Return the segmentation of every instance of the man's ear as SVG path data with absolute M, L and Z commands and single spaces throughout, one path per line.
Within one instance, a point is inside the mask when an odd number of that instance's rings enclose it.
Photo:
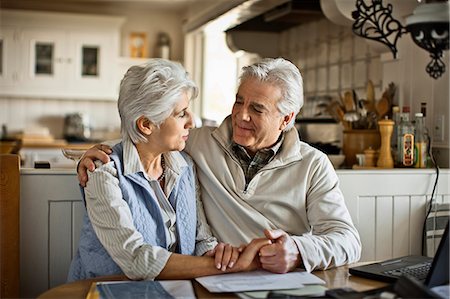
M 290 112 L 290 113 L 284 116 L 282 122 L 280 126 L 280 130 L 284 130 L 286 127 L 290 122 L 294 116 L 294 112 Z
M 154 128 L 154 124 L 144 116 L 140 116 L 136 122 L 136 125 L 140 132 L 145 135 L 149 136 L 152 132 Z

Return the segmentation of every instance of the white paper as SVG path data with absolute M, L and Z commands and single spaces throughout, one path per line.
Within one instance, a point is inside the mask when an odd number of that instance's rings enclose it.
M 262 270 L 260 271 L 247 272 L 208 276 L 195 279 L 206 288 L 210 292 L 238 292 L 264 290 L 276 290 L 301 288 L 306 284 L 325 284 L 325 282 L 316 276 L 306 272 L 292 272 L 284 274 L 276 274 Z

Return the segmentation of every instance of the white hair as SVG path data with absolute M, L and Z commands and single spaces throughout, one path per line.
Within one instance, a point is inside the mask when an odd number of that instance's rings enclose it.
M 300 71 L 294 64 L 287 60 L 282 58 L 266 58 L 256 63 L 249 66 L 243 67 L 243 71 L 240 77 L 240 83 L 250 78 L 255 78 L 262 82 L 266 82 L 281 88 L 282 98 L 278 101 L 277 106 L 281 114 L 284 115 L 294 112 L 294 116 L 284 130 L 286 131 L 293 127 L 295 122 L 295 117 L 299 112 L 303 104 L 304 99 L 303 92 L 303 80 Z
M 118 108 L 121 121 L 121 129 L 122 137 L 128 136 L 135 143 L 146 142 L 146 138 L 137 127 L 136 122 L 140 117 L 144 116 L 155 125 L 158 126 L 164 122 L 173 112 L 173 110 L 183 94 L 187 92 L 190 99 L 195 98 L 198 94 L 198 89 L 194 82 L 189 78 L 187 73 L 181 64 L 163 59 L 152 59 L 147 63 L 142 65 L 130 67 L 121 82 L 118 103 Z

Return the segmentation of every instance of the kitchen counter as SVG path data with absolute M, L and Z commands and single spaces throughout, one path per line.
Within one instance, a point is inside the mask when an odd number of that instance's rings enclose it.
M 430 168 L 423 169 L 409 168 L 396 168 L 392 169 L 337 169 L 336 172 L 340 178 L 341 175 L 353 175 L 357 174 L 364 175 L 377 174 L 375 175 L 392 174 L 398 175 L 405 174 L 426 174 L 430 175 L 434 174 L 437 170 Z M 40 169 L 28 168 L 24 167 L 19 170 L 23 174 L 76 174 L 75 169 L 69 168 L 60 168 L 44 169 Z M 450 174 L 450 169 L 440 169 L 440 174 Z
M 77 149 L 86 150 L 96 144 L 91 142 L 87 143 L 68 143 L 66 140 L 62 139 L 55 139 L 55 140 L 47 142 L 47 141 L 43 142 L 41 141 L 26 142 L 22 143 L 22 148 L 64 148 Z
M 62 149 L 85 150 L 90 148 L 96 144 L 94 143 L 68 143 L 64 140 L 56 140 L 52 141 L 39 141 L 27 142 L 23 144 L 19 153 L 21 157 L 22 163 L 23 168 L 33 168 L 36 161 L 45 161 L 49 162 L 51 168 L 74 168 L 76 164 L 75 162 L 65 157 L 62 152 Z

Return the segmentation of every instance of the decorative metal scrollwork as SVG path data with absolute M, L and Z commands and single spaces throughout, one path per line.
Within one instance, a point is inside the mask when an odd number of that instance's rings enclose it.
M 352 29 L 353 33 L 364 38 L 370 39 L 384 44 L 389 47 L 395 59 L 397 55 L 397 42 L 401 35 L 407 32 L 406 28 L 403 27 L 400 22 L 392 17 L 392 5 L 388 4 L 384 7 L 381 0 L 372 0 L 371 5 L 367 5 L 363 0 L 356 0 L 356 10 L 352 12 L 352 16 L 355 21 L 353 24 Z
M 443 50 L 449 50 L 449 28 L 448 23 L 434 23 L 430 24 L 422 23 L 420 24 L 416 24 L 408 25 L 407 28 L 410 33 L 413 40 L 417 45 L 430 53 L 431 60 L 426 67 L 426 70 L 429 75 L 435 79 L 437 79 L 442 76 L 446 69 L 445 62 L 441 59 L 443 55 Z

